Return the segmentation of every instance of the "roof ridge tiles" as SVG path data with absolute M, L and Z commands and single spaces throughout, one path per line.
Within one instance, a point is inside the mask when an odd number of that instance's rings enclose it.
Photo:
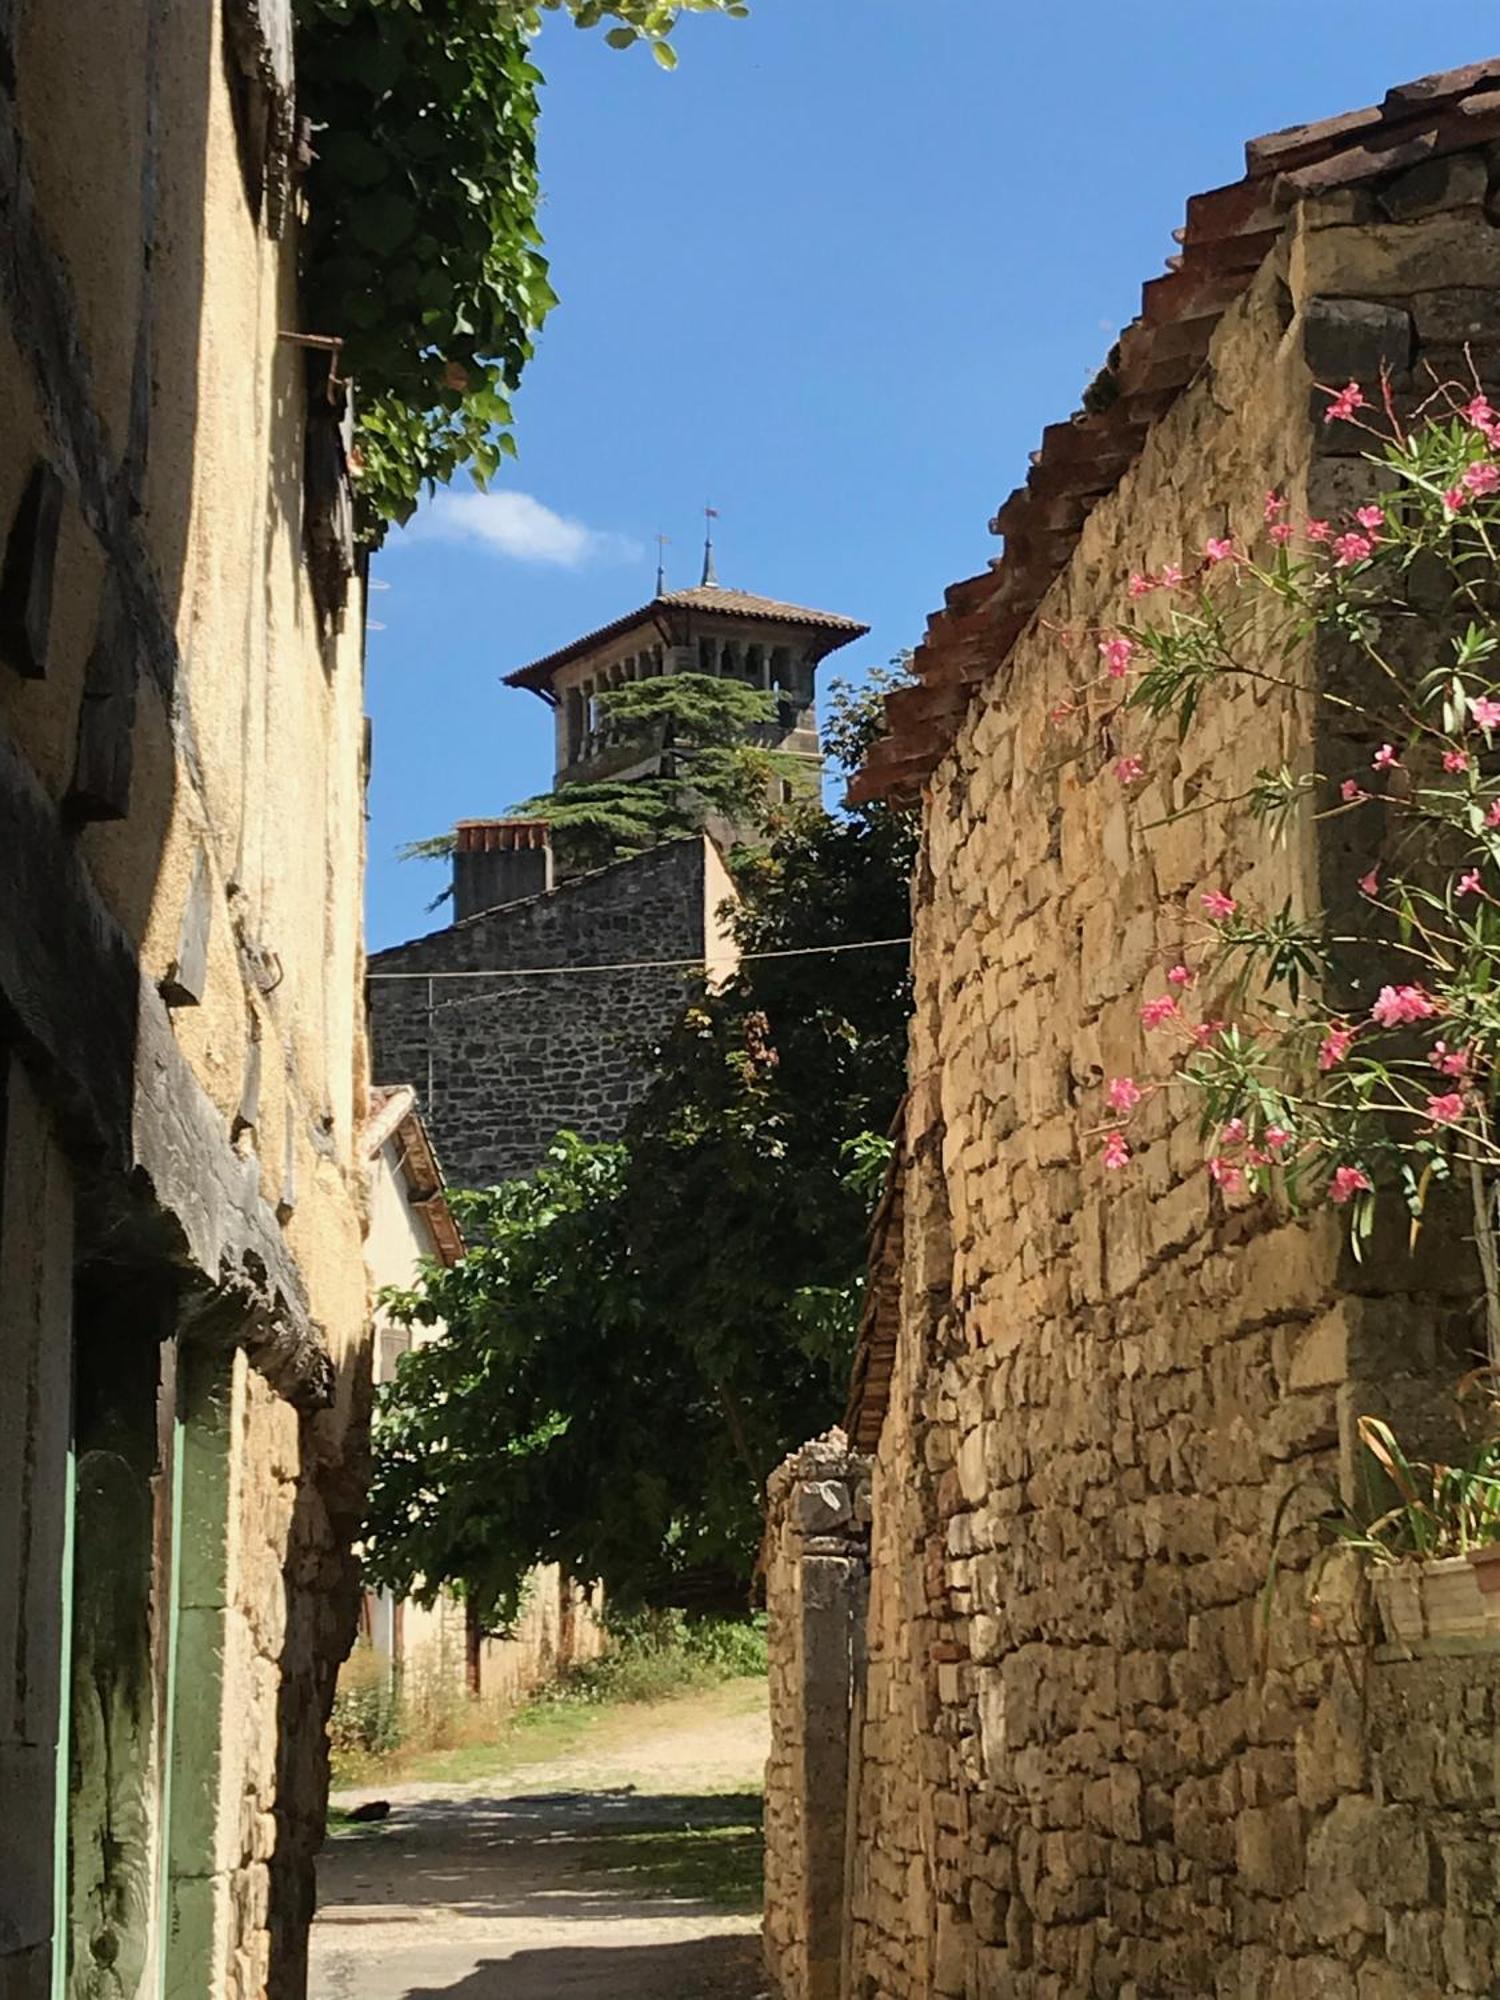
M 972 684 L 1002 660 L 1074 550 L 1087 515 L 1135 463 L 1150 431 L 1198 372 L 1224 312 L 1243 295 L 1284 229 L 1290 207 L 1300 197 L 1366 181 L 1500 137 L 1500 62 L 1500 55 L 1393 87 L 1380 103 L 1249 140 L 1243 179 L 1190 197 L 1168 269 L 1143 285 L 1141 308 L 1087 394 L 1087 408 L 1045 428 L 1022 485 L 1005 498 L 989 524 L 1005 545 L 984 576 L 953 587 L 929 624 L 913 661 L 920 684 Z M 851 799 L 912 798 L 954 735 L 961 704 L 942 707 L 954 726 L 939 727 L 933 711 L 895 690 L 887 707 L 892 732 L 877 741 L 850 788 Z M 951 670 L 960 648 L 974 649 L 980 636 L 968 629 L 977 617 L 983 625 L 984 657 Z M 977 613 L 960 596 L 987 579 L 992 583 Z

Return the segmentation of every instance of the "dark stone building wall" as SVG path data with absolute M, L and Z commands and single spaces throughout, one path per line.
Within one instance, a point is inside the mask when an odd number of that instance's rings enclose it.
M 415 1084 L 447 1176 L 455 1186 L 482 1186 L 533 1171 L 556 1132 L 567 1128 L 594 1142 L 616 1138 L 646 1083 L 646 1053 L 702 983 L 693 968 L 591 972 L 576 968 L 649 960 L 703 960 L 709 897 L 707 842 L 696 837 L 667 846 L 374 955 L 370 963 L 370 1015 L 375 1073 L 382 1081 Z M 390 974 L 492 971 L 535 975 L 480 979 L 382 977 Z

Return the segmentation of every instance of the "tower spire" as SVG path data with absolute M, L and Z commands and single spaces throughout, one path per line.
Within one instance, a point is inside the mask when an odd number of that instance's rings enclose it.
M 705 533 L 703 569 L 699 587 L 718 587 L 712 533 L 712 522 L 718 518 L 718 510 L 710 505 L 705 505 Z
M 658 561 L 656 575 L 656 596 L 661 597 L 665 590 L 665 549 L 671 539 L 659 530 L 655 537 L 658 547 Z

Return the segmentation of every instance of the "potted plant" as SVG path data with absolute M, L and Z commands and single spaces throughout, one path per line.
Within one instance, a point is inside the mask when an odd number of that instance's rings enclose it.
M 1366 1524 L 1351 1518 L 1333 1524 L 1340 1540 L 1372 1557 L 1372 1593 L 1387 1640 L 1399 1645 L 1458 1643 L 1500 1650 L 1500 1439 L 1491 1433 L 1454 1464 L 1410 1460 L 1385 1421 L 1367 1415 L 1358 1420 L 1359 1435 L 1397 1495 L 1396 1504 Z

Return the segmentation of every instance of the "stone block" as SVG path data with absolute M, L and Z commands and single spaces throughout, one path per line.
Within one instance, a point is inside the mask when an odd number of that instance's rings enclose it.
M 1410 221 L 1445 208 L 1484 205 L 1488 189 L 1488 166 L 1481 152 L 1455 154 L 1424 161 L 1395 176 L 1378 192 L 1377 201 L 1384 214 L 1394 222 Z
M 1402 307 L 1355 298 L 1314 297 L 1303 308 L 1303 350 L 1309 369 L 1318 383 L 1337 388 L 1352 380 L 1368 385 L 1378 382 L 1383 371 L 1403 375 L 1411 365 L 1414 337 L 1411 314 Z
M 1282 1897 L 1294 1894 L 1302 1885 L 1305 1866 L 1303 1813 L 1295 1800 L 1285 1800 L 1276 1805 L 1245 1809 L 1239 1814 L 1235 1831 L 1235 1849 L 1238 1868 L 1247 1885 L 1263 1894 Z
M 801 1483 L 795 1491 L 794 1513 L 798 1528 L 806 1535 L 822 1535 L 831 1533 L 849 1521 L 851 1514 L 851 1505 L 848 1487 L 839 1481 L 826 1480 Z

